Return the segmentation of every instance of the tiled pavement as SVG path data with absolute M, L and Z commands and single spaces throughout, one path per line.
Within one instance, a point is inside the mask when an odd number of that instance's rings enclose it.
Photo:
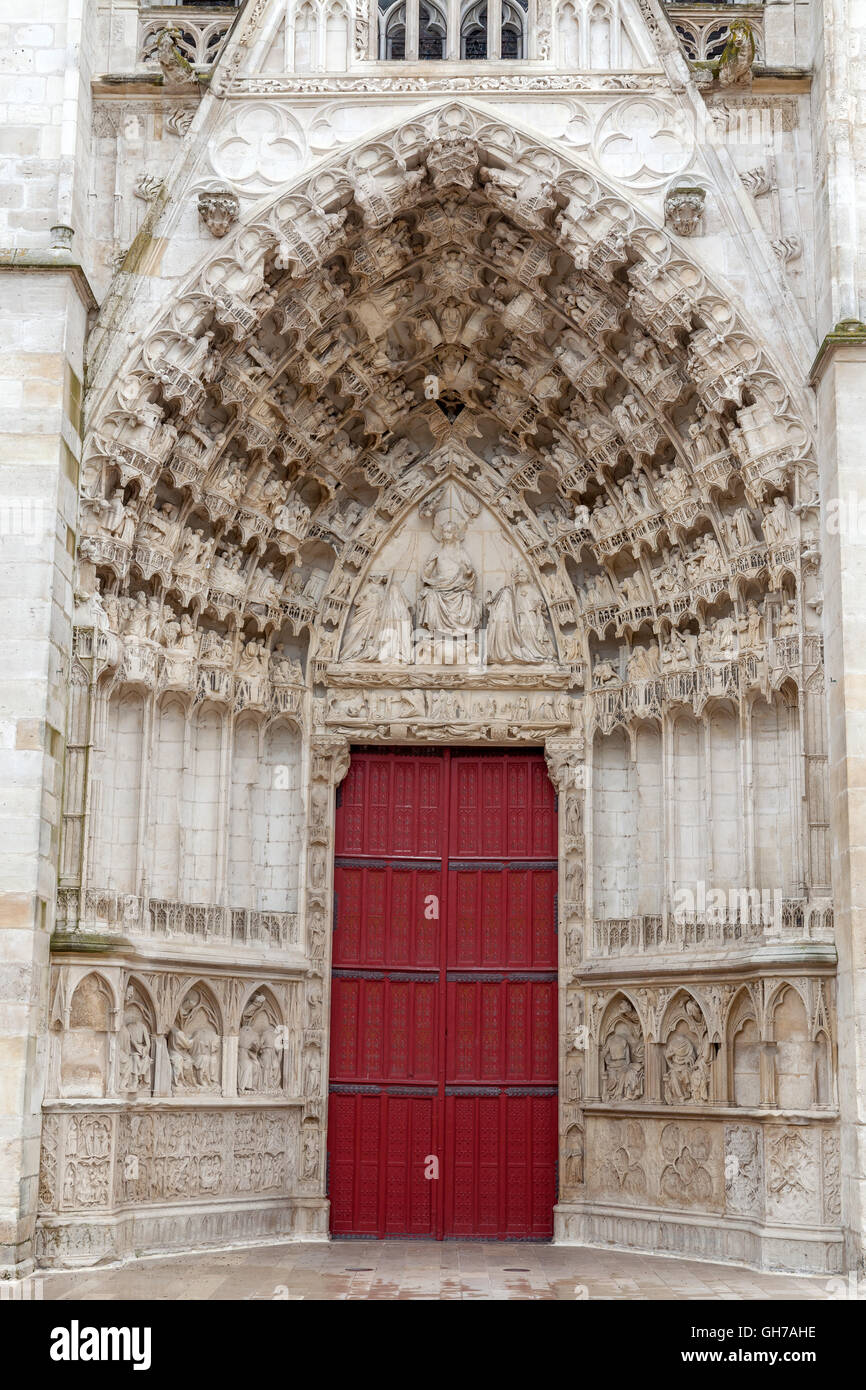
M 828 1278 L 775 1275 L 722 1265 L 605 1250 L 530 1244 L 336 1241 L 331 1243 L 269 1245 L 228 1252 L 140 1260 L 119 1268 L 65 1273 L 42 1272 L 43 1299 L 182 1300 L 302 1299 L 319 1300 L 563 1300 L 826 1299 L 835 1286 Z

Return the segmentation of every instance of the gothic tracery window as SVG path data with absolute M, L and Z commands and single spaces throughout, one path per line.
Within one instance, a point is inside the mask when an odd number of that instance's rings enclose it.
M 380 21 L 380 57 L 387 60 L 397 60 L 404 59 L 406 55 L 405 45 L 406 41 L 406 3 L 399 3 L 382 11 Z
M 708 17 L 704 18 L 694 8 L 671 3 L 668 10 L 681 47 L 686 57 L 693 62 L 709 62 L 720 58 L 730 36 L 730 21 L 722 18 L 709 7 Z M 759 6 L 751 6 L 745 14 L 751 28 L 758 55 L 763 54 L 763 19 Z
M 461 57 L 469 59 L 483 59 L 487 57 L 487 33 L 488 21 L 486 0 L 476 0 L 476 2 L 464 11 L 461 24 Z
M 506 59 L 520 59 L 527 57 L 526 34 L 528 0 L 515 0 L 515 4 L 508 0 L 504 0 L 502 11 L 501 46 L 501 58 Z
M 460 10 L 459 31 L 449 36 L 446 6 L 436 0 L 402 0 L 389 4 L 387 0 L 379 0 L 379 58 L 387 60 L 436 60 L 448 57 L 475 60 L 498 58 L 509 60 L 526 58 L 528 51 L 527 32 L 528 0 L 501 0 L 499 29 L 496 33 L 497 16 L 490 9 L 486 0 L 463 0 Z
M 417 56 L 419 60 L 432 60 L 443 59 L 446 55 L 446 43 L 447 23 L 444 10 L 430 0 L 415 0 L 417 7 Z M 407 0 L 387 6 L 380 6 L 380 58 L 388 60 L 401 60 L 413 56 L 407 47 Z M 410 8 L 413 0 L 408 0 Z
M 422 0 L 419 17 L 419 58 L 423 60 L 441 59 L 445 57 L 447 25 L 445 15 L 438 7 Z

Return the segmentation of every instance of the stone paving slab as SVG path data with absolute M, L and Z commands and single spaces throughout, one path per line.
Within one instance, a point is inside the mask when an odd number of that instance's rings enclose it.
M 507 1300 L 799 1300 L 826 1299 L 832 1286 L 828 1278 L 771 1274 L 730 1266 L 607 1250 L 500 1243 L 338 1241 L 313 1244 L 295 1243 L 225 1252 L 146 1259 L 115 1268 L 69 1272 L 42 1272 L 44 1300 L 281 1300 Z

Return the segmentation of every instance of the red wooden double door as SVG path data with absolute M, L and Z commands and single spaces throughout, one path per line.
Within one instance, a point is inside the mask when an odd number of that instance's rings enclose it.
M 556 800 L 541 753 L 395 750 L 355 751 L 337 806 L 328 1150 L 332 1234 L 395 1237 L 542 1239 L 552 1236 L 557 1157 Z

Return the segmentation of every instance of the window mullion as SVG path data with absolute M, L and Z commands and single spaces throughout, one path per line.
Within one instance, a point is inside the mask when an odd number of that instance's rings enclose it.
M 419 56 L 420 4 L 420 0 L 406 0 L 406 19 L 405 56 L 407 60 L 418 62 Z
M 487 11 L 487 55 L 489 59 L 499 59 L 501 55 L 502 5 L 502 0 L 488 0 Z
M 460 22 L 461 0 L 447 0 L 447 26 L 446 59 L 455 60 L 460 58 Z

